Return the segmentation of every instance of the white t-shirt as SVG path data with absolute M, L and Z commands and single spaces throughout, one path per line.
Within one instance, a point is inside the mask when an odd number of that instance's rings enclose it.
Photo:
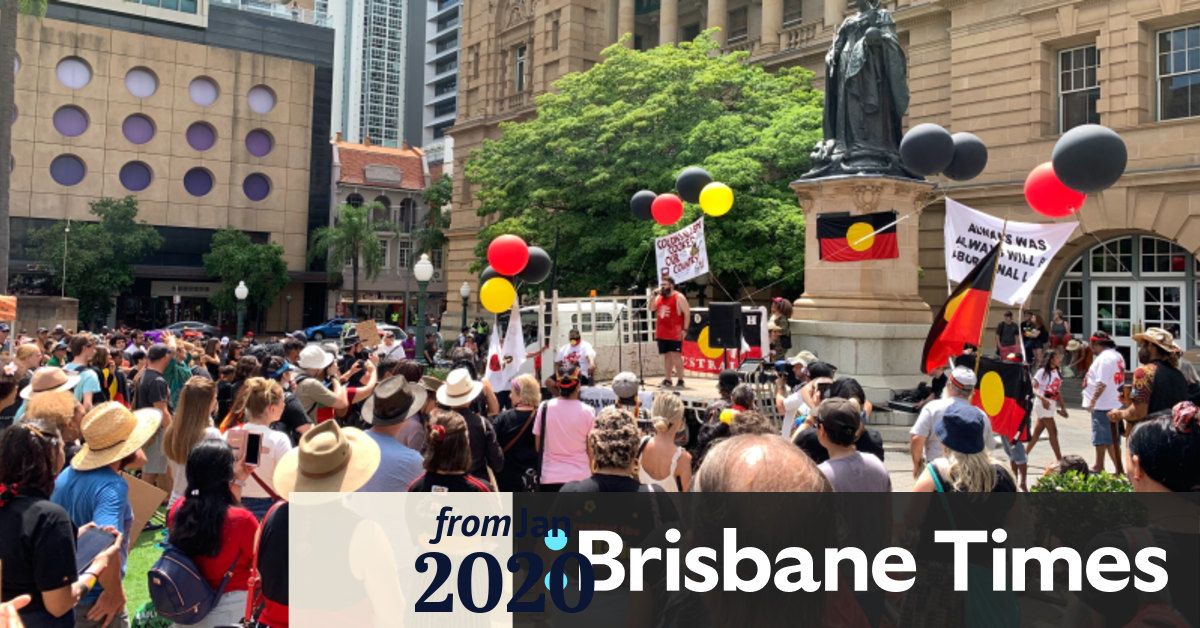
M 946 410 L 954 404 L 959 403 L 971 406 L 967 400 L 956 397 L 951 397 L 934 400 L 924 405 L 916 421 L 910 430 L 910 434 L 926 438 L 924 449 L 924 458 L 927 463 L 943 456 L 943 451 L 942 443 L 933 428 L 942 418 Z M 985 451 L 991 450 L 994 446 L 994 436 L 989 421 L 984 420 L 984 443 Z
M 262 435 L 259 464 L 255 467 L 254 474 L 274 491 L 273 478 L 277 463 L 292 447 L 290 439 L 285 433 L 262 425 L 249 423 L 227 430 L 226 439 L 235 450 L 235 459 L 241 457 L 247 431 Z M 249 478 L 242 489 L 242 497 L 257 498 L 269 498 L 270 496 L 253 478 Z
M 574 364 L 578 364 L 583 375 L 590 376 L 592 369 L 592 363 L 595 353 L 591 345 L 586 341 L 581 340 L 579 344 L 574 346 L 568 343 L 559 349 L 556 355 L 555 363 Z
M 376 349 L 376 353 L 382 358 L 400 359 L 405 357 L 405 352 L 400 342 L 395 342 L 389 347 L 385 342 L 381 342 Z
M 801 393 L 802 386 L 797 386 L 791 394 L 786 397 L 783 402 L 784 411 L 781 429 L 781 435 L 786 439 L 790 439 L 795 428 L 795 420 L 800 410 L 807 407 L 803 400 Z
M 1046 395 L 1055 395 L 1059 393 L 1061 388 L 1062 378 L 1058 371 L 1052 371 L 1048 376 L 1043 369 L 1039 369 L 1034 377 L 1034 388 L 1039 394 Z M 1033 404 L 1034 416 L 1038 418 L 1049 418 L 1053 417 L 1058 403 L 1056 400 L 1049 403 L 1050 408 L 1045 408 L 1041 400 L 1035 398 Z
M 173 506 L 175 501 L 182 497 L 187 488 L 186 469 L 186 465 L 178 463 L 168 458 L 167 461 L 168 467 L 172 475 L 173 484 L 168 509 Z M 205 431 L 201 440 L 213 439 L 218 440 L 224 439 L 221 433 L 217 428 L 209 426 Z
M 1123 357 L 1116 349 L 1110 348 L 1100 353 L 1095 359 L 1086 374 L 1083 401 L 1085 410 L 1087 405 L 1095 395 L 1097 384 L 1103 383 L 1105 387 L 1104 391 L 1096 401 L 1092 410 L 1107 411 L 1121 408 L 1120 393 L 1125 380 L 1125 365 Z

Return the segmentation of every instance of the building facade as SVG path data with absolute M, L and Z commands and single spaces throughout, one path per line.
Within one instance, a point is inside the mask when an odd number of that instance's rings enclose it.
M 256 241 L 281 243 L 292 282 L 265 316 L 264 327 L 282 330 L 285 318 L 295 322 L 321 315 L 325 307 L 325 272 L 308 272 L 307 243 L 311 228 L 328 222 L 329 100 L 333 31 L 290 15 L 272 16 L 198 0 L 192 4 L 164 6 L 118 2 L 113 6 L 50 3 L 45 19 L 21 18 L 18 35 L 11 205 L 12 270 L 17 288 L 36 286 L 43 270 L 26 249 L 28 230 L 63 220 L 94 221 L 88 203 L 102 197 L 137 196 L 140 219 L 157 228 L 165 246 L 135 267 L 136 285 L 120 298 L 112 320 L 147 328 L 187 317 L 214 319 L 207 297 L 216 289 L 201 263 L 215 231 L 228 227 L 242 229 Z M 181 297 L 179 311 L 171 305 L 175 295 Z
M 1200 59 L 1200 1 L 1194 0 L 1012 0 L 884 0 L 883 6 L 892 11 L 907 55 L 911 98 L 905 128 L 927 121 L 980 136 L 990 149 L 989 166 L 979 178 L 963 184 L 938 178 L 938 193 L 997 216 L 1026 221 L 1044 221 L 1023 202 L 1023 182 L 1032 167 L 1049 160 L 1054 143 L 1065 129 L 1086 122 L 1099 122 L 1121 133 L 1130 151 L 1126 175 L 1113 187 L 1089 198 L 1076 217 L 1080 226 L 1049 267 L 1027 306 L 1044 317 L 1061 308 L 1077 338 L 1099 328 L 1111 332 L 1128 354 L 1133 333 L 1152 325 L 1173 329 L 1186 349 L 1197 347 L 1200 330 L 1197 302 L 1200 297 L 1200 188 L 1195 143 L 1200 134 Z M 502 0 L 472 4 L 464 22 L 459 121 L 452 133 L 459 143 L 457 173 L 468 152 L 485 138 L 498 136 L 497 122 L 534 116 L 531 99 L 564 72 L 587 69 L 620 33 L 634 33 L 628 44 L 641 48 L 686 39 L 714 25 L 726 50 L 747 50 L 750 62 L 773 68 L 800 66 L 814 71 L 814 85 L 823 90 L 824 58 L 838 24 L 854 11 L 841 0 L 551 0 L 547 2 Z M 936 311 L 947 295 L 943 242 L 944 204 L 938 200 L 921 212 L 920 260 L 923 298 Z M 474 215 L 471 190 L 457 180 L 449 283 L 467 280 L 481 218 Z M 1003 310 L 995 309 L 991 325 Z
M 458 77 L 460 62 L 459 48 L 463 6 L 461 0 L 427 0 L 427 14 L 425 34 L 424 98 L 423 127 L 421 146 L 427 149 L 433 147 L 440 152 L 445 145 L 446 132 L 454 123 L 457 115 Z
M 382 270 L 377 277 L 367 278 L 364 268 L 359 271 L 359 312 L 353 312 L 353 269 L 348 263 L 343 271 L 340 286 L 331 293 L 329 316 L 356 316 L 361 319 L 412 323 L 412 315 L 417 311 L 418 285 L 411 270 L 419 257 L 419 230 L 424 226 L 428 207 L 421 194 L 430 184 L 431 175 L 425 154 L 418 148 L 393 148 L 367 144 L 356 144 L 334 140 L 333 145 L 333 203 L 330 219 L 336 224 L 339 206 L 346 205 L 358 207 L 375 202 L 380 203 L 368 214 L 371 222 L 380 226 L 379 237 L 383 252 Z M 446 299 L 445 252 L 440 246 L 429 254 L 435 273 L 427 288 L 426 312 L 436 313 L 442 311 Z

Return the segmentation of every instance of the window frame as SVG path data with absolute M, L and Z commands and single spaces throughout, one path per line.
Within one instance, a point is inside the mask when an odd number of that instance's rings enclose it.
M 1196 29 L 1200 33 L 1200 21 L 1175 27 L 1161 29 L 1154 32 L 1155 52 L 1153 62 L 1156 100 L 1155 122 L 1161 122 L 1175 120 L 1181 120 L 1200 117 L 1200 111 L 1193 115 L 1178 117 L 1164 118 L 1163 113 L 1162 85 L 1164 78 L 1194 74 L 1200 76 L 1200 68 L 1191 72 L 1174 72 L 1163 74 L 1160 70 L 1160 59 L 1163 55 L 1161 41 L 1163 33 L 1173 33 L 1182 30 L 1185 34 L 1185 47 L 1183 51 L 1185 55 L 1185 66 L 1187 62 L 1187 53 L 1188 47 L 1186 43 L 1188 29 Z M 1167 55 L 1174 54 L 1174 49 Z
M 525 73 L 528 49 L 526 44 L 522 43 L 514 47 L 514 93 L 518 94 L 523 92 L 525 87 Z
M 1065 112 L 1064 99 L 1069 94 L 1076 94 L 1089 92 L 1094 89 L 1100 97 L 1099 71 L 1102 63 L 1101 58 L 1101 51 L 1095 42 L 1083 45 L 1057 50 L 1056 69 L 1056 86 L 1058 105 L 1058 123 L 1057 127 L 1060 134 L 1070 130 L 1065 127 Z M 1064 73 L 1063 60 L 1064 55 L 1083 50 L 1085 55 L 1084 65 L 1080 68 L 1072 67 L 1070 73 L 1081 69 L 1086 77 L 1086 70 L 1093 66 L 1088 66 L 1086 60 L 1086 52 L 1089 48 L 1094 49 L 1096 63 L 1094 67 L 1095 85 L 1082 88 L 1075 88 L 1073 84 L 1071 90 L 1064 91 L 1062 87 L 1062 81 Z M 1100 115 L 1097 110 L 1095 123 L 1099 123 Z

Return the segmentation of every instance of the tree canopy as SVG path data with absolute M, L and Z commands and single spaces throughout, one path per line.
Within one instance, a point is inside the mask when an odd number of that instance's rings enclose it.
M 222 287 L 209 299 L 215 307 L 224 311 L 234 311 L 238 305 L 234 291 L 240 281 L 245 281 L 249 294 L 246 305 L 251 311 L 269 307 L 278 295 L 288 285 L 287 265 L 283 258 L 283 247 L 276 243 L 254 244 L 249 235 L 238 229 L 228 228 L 214 233 L 211 240 L 210 253 L 204 255 L 203 262 L 209 276 L 219 278 Z
M 107 317 L 113 306 L 113 295 L 122 292 L 134 284 L 133 265 L 162 246 L 163 238 L 151 225 L 137 221 L 137 199 L 132 195 L 121 199 L 103 198 L 90 203 L 91 213 L 100 218 L 98 222 L 71 222 L 69 236 L 64 239 L 67 223 L 61 220 L 49 227 L 32 230 L 29 235 L 31 249 L 36 259 L 49 262 L 55 276 L 55 282 L 60 288 L 66 281 L 66 294 L 79 300 L 79 320 L 87 323 Z M 66 270 L 64 275 L 64 240 L 67 248 Z
M 312 233 L 309 249 L 309 261 L 323 257 L 327 258 L 330 275 L 337 275 L 348 262 L 352 267 L 352 288 L 354 312 L 358 311 L 358 276 L 361 263 L 367 279 L 372 279 L 378 276 L 383 267 L 384 250 L 378 234 L 395 231 L 394 224 L 383 222 L 373 223 L 370 219 L 371 214 L 386 209 L 380 202 L 374 201 L 358 207 L 348 204 L 341 204 L 337 211 L 334 225 L 319 228 Z
M 676 231 L 702 214 L 698 206 L 688 204 L 681 222 L 669 227 L 635 219 L 628 206 L 631 195 L 644 188 L 660 193 L 673 191 L 675 175 L 687 166 L 701 166 L 735 191 L 735 207 L 723 217 L 706 219 L 707 248 L 713 273 L 735 299 L 740 284 L 763 286 L 776 282 L 793 291 L 802 286 L 804 227 L 801 211 L 788 185 L 807 169 L 812 148 L 821 137 L 822 95 L 811 87 L 812 72 L 796 67 L 773 73 L 745 63 L 746 53 L 716 54 L 719 47 L 706 32 L 694 41 L 638 52 L 618 44 L 604 50 L 604 61 L 585 72 L 567 75 L 554 84 L 554 91 L 538 98 L 538 117 L 529 121 L 501 124 L 502 138 L 488 141 L 468 159 L 464 173 L 468 181 L 481 185 L 479 215 L 495 217 L 498 221 L 481 231 L 476 255 L 483 261 L 489 241 L 502 233 L 514 233 L 549 250 L 560 233 L 558 288 L 566 294 L 582 294 L 591 289 L 605 291 L 656 282 L 653 237 Z

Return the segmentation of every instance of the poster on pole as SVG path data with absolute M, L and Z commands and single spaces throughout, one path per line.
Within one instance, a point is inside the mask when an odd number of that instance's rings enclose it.
M 683 282 L 708 273 L 709 265 L 706 248 L 703 217 L 677 232 L 655 239 L 655 246 L 658 274 L 658 278 L 671 277 L 677 282 Z
M 1000 238 L 1001 234 L 1005 234 L 1001 258 L 997 267 L 992 298 L 1010 305 L 1022 304 L 1027 300 L 1049 263 L 1073 233 L 1079 223 L 1028 223 L 1004 220 L 984 213 L 947 198 L 944 229 L 946 270 L 950 281 L 960 282 Z

